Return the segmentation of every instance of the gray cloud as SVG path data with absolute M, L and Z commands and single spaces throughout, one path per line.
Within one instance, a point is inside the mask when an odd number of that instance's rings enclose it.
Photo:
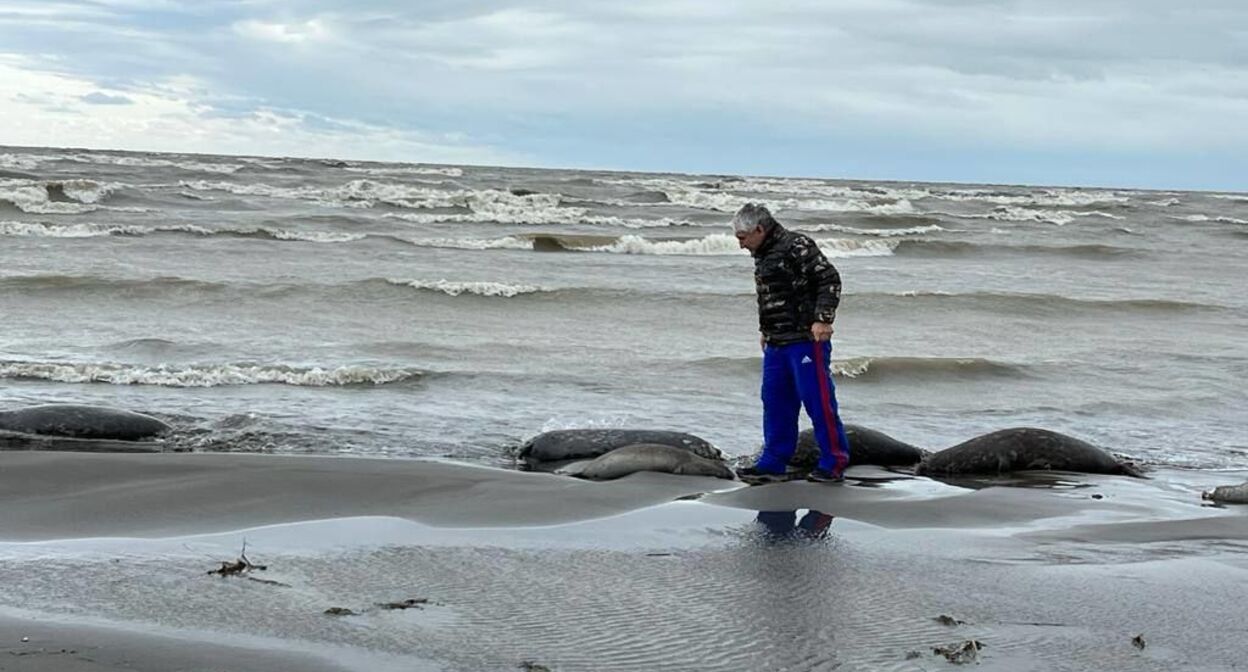
M 94 105 L 127 105 L 134 104 L 132 100 L 124 96 L 116 95 L 110 95 L 96 91 L 79 97 L 82 102 Z

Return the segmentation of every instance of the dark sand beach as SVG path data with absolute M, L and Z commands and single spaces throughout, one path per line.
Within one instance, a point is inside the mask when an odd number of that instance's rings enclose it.
M 1200 490 L 1245 479 L 1245 473 L 1168 470 L 1150 479 L 1046 473 L 1023 479 L 1029 486 L 965 488 L 865 467 L 854 468 L 847 486 L 799 482 L 752 487 L 715 479 L 643 473 L 604 483 L 439 461 L 290 456 L 175 454 L 144 455 L 0 452 L 0 603 L 1 669 L 10 670 L 411 670 L 509 670 L 528 662 L 559 670 L 932 670 L 950 666 L 932 648 L 973 639 L 983 644 L 977 670 L 1232 670 L 1242 665 L 1245 635 L 1241 607 L 1248 595 L 1248 510 L 1203 505 Z M 226 578 L 206 573 L 239 556 L 244 540 L 250 561 L 268 568 Z M 378 607 L 408 599 L 429 600 L 408 610 Z M 965 623 L 947 626 L 934 619 L 944 614 Z M 336 606 L 354 614 L 327 615 Z

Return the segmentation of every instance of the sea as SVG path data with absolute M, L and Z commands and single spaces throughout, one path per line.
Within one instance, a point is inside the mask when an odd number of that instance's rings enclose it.
M 493 466 L 512 466 L 515 446 L 544 430 L 583 427 L 668 428 L 698 434 L 735 457 L 751 454 L 761 444 L 760 353 L 751 258 L 734 240 L 728 220 L 746 202 L 766 204 L 785 226 L 811 236 L 840 271 L 845 291 L 836 321 L 832 365 L 842 418 L 936 450 L 996 429 L 1032 425 L 1072 434 L 1142 463 L 1194 469 L 1242 469 L 1248 462 L 1248 193 L 1227 193 L 562 170 L 36 148 L 0 147 L 0 409 L 47 403 L 105 404 L 151 413 L 175 425 L 168 449 L 447 458 Z

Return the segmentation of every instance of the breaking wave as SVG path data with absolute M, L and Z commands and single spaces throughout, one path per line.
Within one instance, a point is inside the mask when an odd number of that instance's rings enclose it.
M 366 238 L 370 234 L 321 231 L 304 231 L 259 227 L 232 229 L 212 229 L 190 224 L 151 226 L 115 224 L 77 223 L 70 224 L 0 221 L 0 236 L 21 236 L 67 238 L 81 238 L 115 236 L 141 236 L 157 234 L 173 234 L 180 233 L 198 236 L 212 236 L 258 238 L 275 240 L 326 243 L 350 242 Z
M 1044 189 L 1025 194 L 1019 194 L 981 190 L 953 190 L 932 192 L 931 197 L 939 200 L 984 202 L 1004 206 L 1069 207 L 1081 207 L 1100 204 L 1125 204 L 1130 198 L 1107 191 L 1094 191 L 1051 189 Z
M 463 177 L 463 170 L 455 167 L 430 167 L 408 166 L 380 167 L 348 166 L 344 169 L 351 172 L 357 172 L 370 175 L 424 175 L 454 177 Z
M 937 224 L 892 229 L 880 228 L 860 228 L 834 224 L 802 225 L 793 225 L 793 228 L 805 232 L 822 232 L 831 231 L 859 235 L 867 235 L 881 237 L 900 237 L 948 231 L 948 229 Z
M 1232 224 L 1241 225 L 1248 225 L 1248 221 L 1226 216 L 1211 216 L 1203 214 L 1195 214 L 1184 216 L 1171 216 L 1172 219 L 1196 223 L 1211 222 Z
M 986 213 L 963 214 L 943 213 L 945 216 L 966 219 L 984 219 L 997 221 L 1018 222 L 1039 222 L 1060 225 L 1066 225 L 1081 217 L 1097 217 L 1120 220 L 1124 217 L 1100 211 L 1036 210 L 1023 207 L 1007 206 L 997 206 L 993 211 Z
M 388 217 L 419 224 L 458 223 L 493 223 L 522 225 L 589 224 L 630 228 L 641 228 L 691 225 L 688 221 L 668 218 L 654 219 L 630 219 L 611 216 L 591 215 L 586 208 L 568 206 L 560 194 L 528 192 L 515 193 L 503 189 L 459 190 L 446 190 L 405 183 L 401 184 L 358 179 L 336 187 L 277 187 L 262 183 L 241 184 L 229 182 L 183 181 L 178 185 L 191 192 L 218 191 L 244 196 L 305 200 L 332 207 L 371 208 L 381 205 L 411 210 L 448 210 L 452 212 L 409 213 L 386 213 Z
M 703 209 L 734 211 L 746 202 L 760 202 L 776 209 L 849 211 L 894 214 L 914 212 L 909 202 L 926 199 L 965 202 L 979 202 L 1005 206 L 1078 207 L 1100 204 L 1123 205 L 1130 199 L 1111 191 L 1056 189 L 1033 190 L 1026 193 L 980 189 L 941 189 L 919 185 L 897 186 L 829 184 L 823 181 L 798 178 L 731 178 L 708 180 L 660 178 L 597 179 L 601 184 L 639 187 L 663 192 L 671 202 Z M 759 198 L 753 194 L 775 194 L 789 197 L 778 199 Z
M 215 163 L 190 160 L 173 160 L 121 155 L 90 153 L 80 153 L 45 158 L 49 160 L 56 160 L 103 165 L 111 165 L 131 167 L 173 168 L 194 172 L 200 172 L 224 174 L 232 174 L 245 167 L 243 163 Z
M 871 382 L 876 382 L 891 379 L 946 379 L 1018 378 L 1027 376 L 1026 367 L 980 358 L 873 357 L 857 357 L 844 360 L 834 360 L 832 364 L 833 373 L 842 377 Z
M 2 153 L 0 156 L 0 169 L 19 170 L 32 170 L 38 167 L 39 163 L 47 157 L 39 155 L 24 154 Z
M 0 378 L 75 383 L 104 383 L 118 385 L 148 385 L 166 387 L 212 387 L 267 384 L 319 387 L 363 385 L 379 385 L 417 380 L 426 375 L 425 371 L 409 368 L 379 368 L 364 366 L 313 367 L 307 368 L 282 365 L 236 364 L 202 365 L 172 365 L 144 366 L 114 363 L 77 363 L 0 361 Z
M 647 255 L 721 256 L 748 254 L 739 245 L 735 237 L 727 234 L 712 234 L 702 238 L 684 239 L 651 239 L 636 235 L 621 236 L 562 234 L 518 234 L 494 239 L 415 239 L 407 241 L 417 246 L 475 250 L 509 249 L 548 252 L 572 252 Z M 817 243 L 827 257 L 837 258 L 891 255 L 899 241 L 881 240 L 817 239 Z
M 96 210 L 99 203 L 115 191 L 125 186 L 119 183 L 104 183 L 83 179 L 37 181 L 22 179 L 0 179 L 0 201 L 10 203 L 23 212 L 35 214 L 80 214 Z
M 628 235 L 617 238 L 606 237 L 549 235 L 533 237 L 535 249 L 542 249 L 644 255 L 739 255 L 748 253 L 740 247 L 735 237 L 727 234 L 712 234 L 702 238 L 690 239 L 649 239 L 634 235 Z M 815 241 L 826 256 L 836 258 L 891 255 L 898 241 L 876 240 L 822 239 Z
M 411 287 L 416 289 L 434 291 L 453 296 L 458 296 L 462 294 L 469 294 L 488 297 L 513 297 L 522 295 L 548 292 L 552 290 L 538 286 L 492 282 L 454 282 L 446 280 L 429 281 L 398 279 L 386 279 L 387 283 L 394 285 Z

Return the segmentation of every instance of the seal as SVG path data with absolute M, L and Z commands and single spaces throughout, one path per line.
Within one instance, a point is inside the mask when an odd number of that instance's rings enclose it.
M 719 450 L 707 441 L 691 434 L 673 431 L 624 429 L 568 429 L 546 432 L 530 439 L 521 446 L 517 456 L 531 467 L 538 467 L 542 463 L 561 462 L 598 457 L 621 447 L 638 444 L 656 444 L 681 449 L 707 459 L 722 460 L 723 456 Z
M 1217 486 L 1211 491 L 1202 492 L 1202 499 L 1212 501 L 1219 503 L 1248 504 L 1248 482 L 1239 485 Z
M 924 449 L 898 440 L 882 432 L 859 425 L 846 423 L 844 427 L 850 446 L 849 466 L 872 465 L 890 467 L 911 467 L 917 464 L 931 452 Z M 820 452 L 813 430 L 808 428 L 799 433 L 797 449 L 789 462 L 790 470 L 796 474 L 800 474 L 811 471 L 818 463 Z M 752 459 L 757 460 L 757 455 Z
M 928 456 L 918 466 L 916 473 L 929 476 L 975 474 L 1000 474 L 1013 471 L 1036 470 L 1053 470 L 1073 472 L 1143 476 L 1133 465 L 1121 462 L 1108 452 L 1083 440 L 1045 429 L 1022 427 L 1001 430 L 980 436 Z
M 686 475 L 709 476 L 731 480 L 735 478 L 733 470 L 721 460 L 705 458 L 682 448 L 661 444 L 644 443 L 620 447 L 598 457 L 581 467 L 574 475 L 582 478 L 596 480 L 611 480 L 641 471 L 650 471 Z
M 30 434 L 86 439 L 102 439 L 126 441 L 135 441 L 153 438 L 171 429 L 168 424 L 152 416 L 105 406 L 62 404 L 48 404 L 23 409 L 0 412 L 0 430 Z

